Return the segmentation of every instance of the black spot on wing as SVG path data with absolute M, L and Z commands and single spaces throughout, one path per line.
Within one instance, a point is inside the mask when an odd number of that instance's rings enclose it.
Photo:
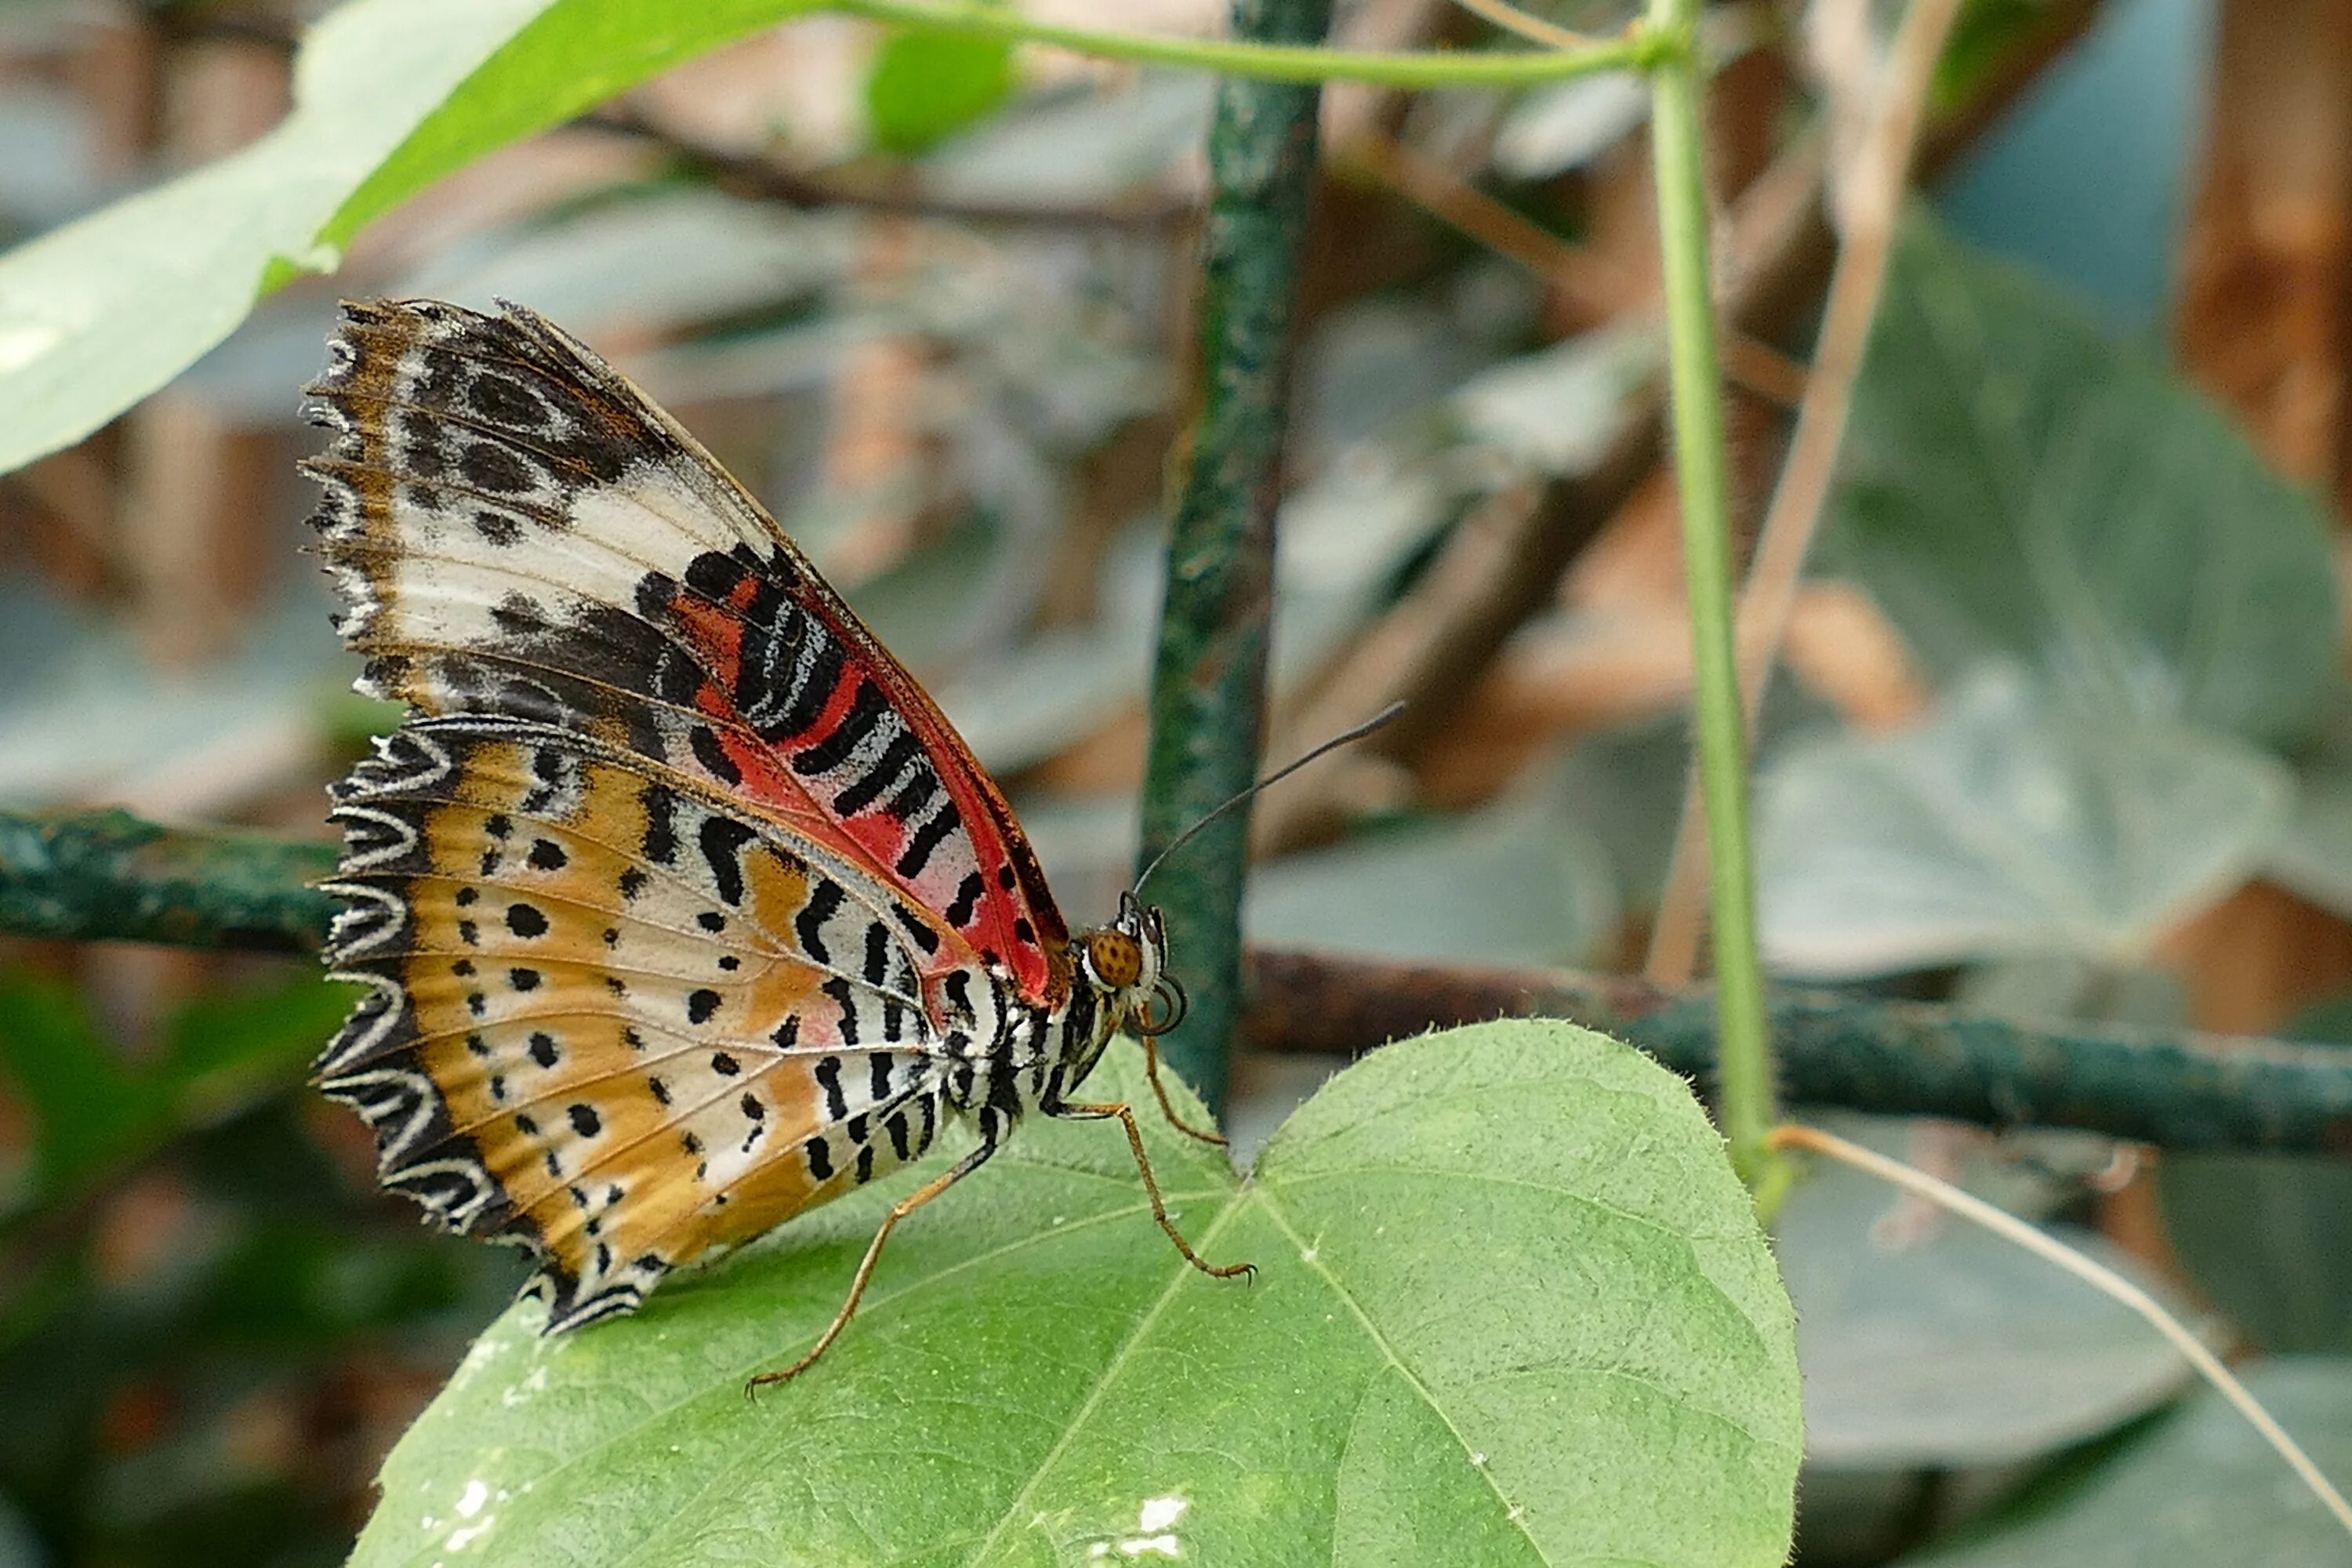
M 550 423 L 551 416 L 547 405 L 534 393 L 512 377 L 481 371 L 473 377 L 467 395 L 476 412 L 492 421 L 524 432 L 537 431 Z
M 842 1065 L 839 1057 L 828 1057 L 821 1059 L 816 1065 L 814 1075 L 825 1097 L 828 1121 L 841 1121 L 847 1113 L 847 1102 L 841 1080 Z
M 834 810 L 845 818 L 867 808 L 921 753 L 920 744 L 911 731 L 901 729 L 873 764 L 835 796 Z M 920 771 L 918 781 L 928 785 L 923 799 L 937 787 L 927 768 Z M 893 798 L 892 814 L 903 819 L 905 815 L 898 809 L 898 799 Z
M 919 876 L 939 845 L 961 826 L 960 816 L 951 801 L 943 799 L 916 832 L 896 863 L 895 869 L 900 877 L 911 879 Z
M 789 660 L 791 667 L 780 682 L 772 676 L 770 686 L 785 693 L 785 701 L 772 716 L 751 715 L 761 737 L 773 744 L 785 744 L 805 733 L 826 710 L 846 668 L 846 654 L 841 644 L 798 608 L 788 606 L 778 616 L 779 637 L 771 659 L 780 669 Z
M 869 679 L 861 678 L 848 711 L 828 735 L 792 757 L 791 765 L 796 773 L 806 778 L 831 772 L 843 766 L 887 710 L 887 700 L 879 688 Z
M 926 955 L 934 954 L 939 951 L 940 941 L 939 934 L 929 924 L 901 905 L 893 902 L 890 912 L 908 936 Z
M 971 921 L 984 887 L 977 870 L 966 874 L 954 898 L 942 912 L 950 925 L 961 929 Z
M 673 792 L 660 784 L 650 784 L 642 792 L 641 802 L 647 821 L 642 848 L 647 858 L 659 865 L 675 866 L 678 847 L 675 825 L 677 797 Z
M 458 468 L 468 484 L 491 494 L 518 494 L 530 491 L 538 487 L 540 477 L 533 463 L 508 447 L 491 442 L 477 442 L 467 448 L 458 460 Z
M 740 768 L 728 753 L 718 733 L 709 726 L 698 724 L 688 733 L 688 745 L 697 759 L 713 775 L 730 786 L 740 784 L 742 775 Z
M 940 787 L 936 774 L 927 763 L 920 763 L 886 804 L 886 812 L 892 819 L 902 822 L 911 821 L 930 804 L 940 792 Z
M 818 964 L 831 963 L 832 958 L 823 937 L 823 925 L 845 902 L 845 893 L 839 885 L 830 881 L 816 883 L 811 889 L 807 902 L 794 918 L 794 928 L 803 951 Z
M 840 1011 L 839 1035 L 842 1043 L 847 1047 L 860 1044 L 858 1020 L 856 1004 L 856 987 L 848 980 L 836 976 L 823 984 L 821 990 L 836 1003 Z
M 728 817 L 713 816 L 705 818 L 698 832 L 698 846 L 720 898 L 730 906 L 740 905 L 746 887 L 740 858 L 742 848 L 756 837 L 751 827 Z

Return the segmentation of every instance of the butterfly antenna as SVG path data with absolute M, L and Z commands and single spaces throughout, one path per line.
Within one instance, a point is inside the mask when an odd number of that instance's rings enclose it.
M 1390 723 L 1404 710 L 1405 703 L 1399 700 L 1353 728 L 1323 742 L 1292 762 L 1250 784 L 1184 828 L 1152 859 L 1135 881 L 1132 891 L 1139 899 L 1144 886 L 1169 857 L 1227 812 L 1331 752 L 1370 734 Z

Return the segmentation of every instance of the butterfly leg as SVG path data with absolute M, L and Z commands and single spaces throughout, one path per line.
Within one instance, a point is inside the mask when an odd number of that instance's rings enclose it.
M 1200 1257 L 1171 1221 L 1149 1160 L 1131 1106 L 1121 1103 L 1065 1103 L 1048 1113 L 1067 1119 L 1117 1119 L 1123 1125 L 1156 1222 L 1192 1267 L 1214 1278 L 1254 1277 L 1256 1268 L 1248 1263 L 1213 1267 Z
M 1155 1037 L 1146 1034 L 1141 1037 L 1147 1065 L 1147 1074 L 1151 1089 L 1166 1120 L 1177 1130 L 1197 1140 L 1221 1147 L 1228 1146 L 1228 1139 L 1215 1132 L 1200 1130 L 1184 1121 L 1174 1110 L 1160 1077 L 1160 1065 Z
M 897 1224 L 980 1167 L 998 1147 L 993 1139 L 983 1142 L 955 1165 L 891 1207 L 874 1236 L 855 1275 L 848 1294 L 833 1321 L 805 1354 L 784 1370 L 755 1375 L 745 1385 L 746 1398 L 752 1397 L 761 1386 L 786 1382 L 806 1370 L 832 1345 L 854 1314 L 867 1286 L 886 1240 Z

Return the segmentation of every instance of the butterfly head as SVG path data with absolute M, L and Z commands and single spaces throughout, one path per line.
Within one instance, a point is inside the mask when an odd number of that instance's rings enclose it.
M 1185 993 L 1167 966 L 1167 942 L 1164 919 L 1159 908 L 1143 905 L 1132 893 L 1123 895 L 1119 913 L 1110 923 L 1081 932 L 1074 943 L 1081 982 L 1095 991 L 1103 1026 L 1086 1064 L 1088 1068 L 1110 1035 L 1124 1027 L 1154 1037 L 1173 1028 L 1185 1014 Z

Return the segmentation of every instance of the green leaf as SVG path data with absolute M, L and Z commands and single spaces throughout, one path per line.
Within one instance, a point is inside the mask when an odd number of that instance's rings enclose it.
M 173 1133 L 219 1119 L 293 1081 L 349 1010 L 356 989 L 310 975 L 281 986 L 198 997 L 170 1018 L 161 1058 L 138 1071 L 127 1067 L 95 1028 L 79 997 L 64 984 L 32 974 L 0 974 L 0 1070 L 34 1115 L 34 1162 L 30 1189 L 11 1211 L 67 1197 L 147 1153 Z
M 1931 89 L 1931 102 L 1939 108 L 1955 108 L 1968 103 L 1989 84 L 1998 68 L 2011 64 L 2017 56 L 2046 37 L 2051 20 L 2047 7 L 2037 0 L 1965 0 L 1937 65 Z
M 2336 610 L 2325 521 L 2312 498 L 2275 476 L 2213 405 L 2137 353 L 2106 342 L 2068 305 L 2019 271 L 1970 254 L 1921 217 L 1905 228 L 1857 395 L 1846 479 L 1835 503 L 1832 560 L 1859 575 L 1934 672 L 1947 678 L 1990 657 L 2016 660 L 2081 702 L 2142 717 L 2180 720 L 2264 742 L 2294 739 L 2315 718 L 2334 666 Z
M 2261 1564 L 2264 1568 L 2336 1568 L 2347 1560 L 2346 1532 L 2238 1412 L 2208 1389 L 2140 1441 L 2099 1466 L 2064 1493 L 1967 1543 L 1902 1559 L 1915 1568 L 2210 1568 L 2215 1564 Z M 2251 1393 L 2305 1446 L 2322 1471 L 2338 1479 L 2352 1474 L 2352 1360 L 2284 1358 L 2255 1366 L 2242 1377 Z
M 1822 976 L 1867 974 L 2000 956 L 2072 954 L 2125 966 L 2140 960 L 2161 931 L 2239 886 L 2256 871 L 2287 815 L 2292 783 L 2283 763 L 2226 735 L 2122 715 L 2066 711 L 2001 672 L 1965 682 L 1926 723 L 1886 738 L 1844 734 L 1788 750 L 1764 775 L 1758 802 L 1759 900 L 1768 954 L 1785 972 Z
M 363 994 L 356 985 L 307 974 L 268 988 L 202 994 L 191 999 L 169 1020 L 163 1076 L 184 1116 L 210 1118 L 244 1104 L 258 1091 L 296 1080 Z
M 35 1136 L 32 1198 L 48 1197 L 72 1189 L 144 1143 L 153 1126 L 168 1113 L 169 1092 L 162 1086 L 127 1072 L 97 1033 L 73 988 L 62 982 L 29 973 L 0 976 L 0 1065 L 35 1119 Z
M 1250 1182 L 1145 1113 L 1146 1139 L 1179 1222 L 1208 1258 L 1256 1262 L 1255 1283 L 1208 1279 L 1184 1267 L 1152 1226 L 1117 1127 L 1035 1121 L 983 1172 L 910 1219 L 892 1239 L 860 1317 L 811 1373 L 746 1405 L 744 1378 L 791 1361 L 831 1315 L 879 1212 L 920 1173 L 852 1196 L 661 1292 L 642 1314 L 553 1342 L 537 1337 L 538 1308 L 516 1309 L 492 1328 L 391 1458 L 355 1564 L 565 1565 L 1073 1563 L 1143 1561 L 1480 1566 L 1607 1562 L 1776 1568 L 1788 1550 L 1800 1433 L 1791 1320 L 1769 1253 L 1717 1136 L 1680 1081 L 1624 1047 L 1562 1023 L 1490 1025 L 1388 1047 L 1335 1079 L 1275 1135 Z M 1150 1105 L 1135 1049 L 1118 1045 L 1089 1089 Z
M 348 195 L 325 227 L 326 237 L 340 242 L 399 202 L 487 152 L 562 121 L 703 52 L 761 28 L 819 9 L 818 0 L 709 0 L 687 7 L 667 0 L 525 0 L 525 9 L 537 13 L 456 86 L 437 110 L 420 120 L 358 188 Z M 414 0 L 394 0 L 392 10 L 415 10 Z M 360 0 L 364 6 L 382 6 L 386 0 Z
M 866 96 L 870 140 L 881 151 L 903 156 L 919 154 L 986 116 L 1006 100 L 1017 81 L 1010 40 L 902 30 L 892 33 L 880 48 L 866 83 Z
M 268 135 L 245 150 L 31 241 L 0 258 L 0 473 L 78 440 L 167 382 L 235 330 L 260 296 L 299 272 L 332 270 L 346 242 L 368 221 L 481 153 L 565 119 L 699 51 L 811 8 L 811 0 L 716 0 L 684 7 L 661 0 L 354 0 L 313 28 L 296 62 L 294 111 Z

